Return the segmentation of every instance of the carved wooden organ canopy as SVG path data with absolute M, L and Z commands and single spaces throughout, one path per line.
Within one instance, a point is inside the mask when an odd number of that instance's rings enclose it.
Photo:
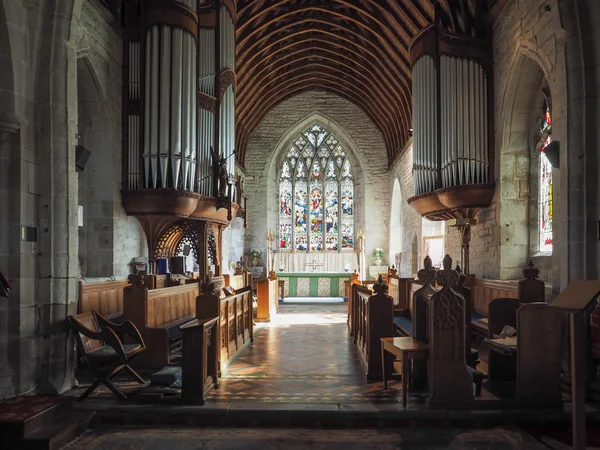
M 233 0 L 130 0 L 125 3 L 124 18 L 125 27 L 123 77 L 123 204 L 128 214 L 136 216 L 144 226 L 151 254 L 155 257 L 160 251 L 157 247 L 163 233 L 183 218 L 227 226 L 240 209 L 241 193 L 235 181 L 235 105 L 236 87 L 235 64 L 235 34 L 236 6 Z
M 413 172 L 415 195 L 407 201 L 418 213 L 431 220 L 466 219 L 474 217 L 480 207 L 490 206 L 495 191 L 493 163 L 493 112 L 491 70 L 492 66 L 491 43 L 485 36 L 485 28 L 469 35 L 448 31 L 439 19 L 416 37 L 411 46 L 413 101 Z

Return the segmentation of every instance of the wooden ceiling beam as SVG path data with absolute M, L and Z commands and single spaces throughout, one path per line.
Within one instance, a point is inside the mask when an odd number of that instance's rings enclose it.
M 271 53 L 268 59 L 261 65 L 257 66 L 252 74 L 252 80 L 246 80 L 245 75 L 240 74 L 237 79 L 239 88 L 247 95 L 251 98 L 257 84 L 256 79 L 260 77 L 264 72 L 270 69 L 275 71 L 284 60 L 297 55 L 318 43 L 324 46 L 318 49 L 335 55 L 352 63 L 354 59 L 359 61 L 359 66 L 365 71 L 372 75 L 374 80 L 387 90 L 388 95 L 395 99 L 402 106 L 401 110 L 404 122 L 410 121 L 410 112 L 407 118 L 404 113 L 404 108 L 410 108 L 411 103 L 410 99 L 407 95 L 405 87 L 398 83 L 396 77 L 391 74 L 384 65 L 380 67 L 380 61 L 370 59 L 360 53 L 350 46 L 346 47 L 342 44 L 332 40 L 318 39 L 310 37 L 305 40 L 294 42 L 293 47 L 299 47 L 301 50 L 295 50 L 284 48 Z M 286 54 L 280 55 L 280 53 L 288 50 Z M 244 87 L 247 83 L 249 91 Z M 314 46 L 310 48 L 317 50 Z
M 387 103 L 386 99 L 377 96 L 370 86 L 362 80 L 346 73 L 342 70 L 317 64 L 312 64 L 309 69 L 293 69 L 280 76 L 277 80 L 273 80 L 276 84 L 270 87 L 266 87 L 260 98 L 264 100 L 263 102 L 255 102 L 248 105 L 246 109 L 240 112 L 239 116 L 240 122 L 240 126 L 243 126 L 247 120 L 250 125 L 252 122 L 252 118 L 256 117 L 255 111 L 257 107 L 263 107 L 270 102 L 270 99 L 285 86 L 300 79 L 304 79 L 306 74 L 320 74 L 322 78 L 337 86 L 359 94 L 362 101 L 357 101 L 357 103 L 364 104 L 364 108 L 370 111 L 372 117 L 376 117 L 381 125 L 391 122 L 390 125 L 394 122 L 393 118 L 385 113 L 386 108 L 382 107 L 382 103 Z M 349 78 L 352 82 L 347 82 Z M 329 72 L 324 71 L 326 68 Z
M 345 30 L 343 31 L 356 39 L 354 40 L 365 40 L 374 51 L 369 51 L 375 59 L 389 64 L 403 81 L 408 88 L 411 74 L 409 62 L 401 63 L 395 60 L 390 60 L 381 47 L 369 39 L 353 30 Z M 256 40 L 251 40 L 249 46 L 244 48 L 246 41 L 238 41 L 237 50 L 237 63 L 241 71 L 245 66 L 254 67 L 245 59 L 255 59 L 254 52 L 262 53 L 269 50 L 264 48 L 269 45 L 267 42 L 277 39 L 282 40 L 285 36 L 278 37 L 270 36 L 266 36 Z M 313 22 L 317 22 L 325 27 L 331 27 L 331 23 L 324 21 L 315 21 L 312 19 L 306 19 L 300 23 Z M 409 58 L 408 49 L 398 49 L 402 54 L 402 60 L 407 62 Z M 294 25 L 289 25 L 279 29 L 278 32 L 282 32 Z M 304 32 L 304 30 L 296 31 L 293 35 Z M 314 30 L 321 33 L 324 31 L 318 28 Z M 365 44 L 359 46 L 367 51 Z
M 243 36 L 242 33 L 237 34 L 238 42 L 240 42 L 240 53 L 243 54 L 243 43 L 249 41 L 253 41 L 260 31 L 271 26 L 276 26 L 279 21 L 303 11 L 320 11 L 324 13 L 329 13 L 334 17 L 346 19 L 359 28 L 367 32 L 367 37 L 373 38 L 385 51 L 386 56 L 397 62 L 400 68 L 407 68 L 410 67 L 408 56 L 408 48 L 410 44 L 410 40 L 406 42 L 401 42 L 379 22 L 376 22 L 383 30 L 390 40 L 386 39 L 377 30 L 352 17 L 319 7 L 308 7 L 279 16 L 260 26 L 249 31 L 247 35 Z M 404 50 L 403 54 L 399 53 L 400 48 Z M 410 72 L 406 69 L 405 72 Z
M 399 112 L 390 102 L 385 93 L 373 91 L 373 86 L 369 84 L 369 79 L 365 77 L 361 79 L 347 72 L 343 68 L 339 68 L 318 64 L 311 64 L 310 66 L 302 67 L 293 67 L 289 70 L 283 73 L 278 73 L 277 77 L 269 81 L 253 98 L 269 99 L 272 91 L 276 92 L 292 80 L 309 71 L 312 73 L 320 73 L 326 78 L 336 77 L 341 81 L 343 85 L 350 85 L 365 93 L 370 100 L 375 111 L 378 111 L 379 120 L 388 124 L 392 129 L 405 128 L 406 124 L 401 120 Z M 253 117 L 252 110 L 257 103 L 250 102 L 242 107 L 239 113 L 240 125 L 243 125 L 247 117 Z

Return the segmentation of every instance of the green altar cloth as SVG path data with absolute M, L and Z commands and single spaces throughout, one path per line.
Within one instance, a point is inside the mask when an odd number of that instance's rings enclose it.
M 342 297 L 345 295 L 344 286 L 344 281 L 351 279 L 352 274 L 344 272 L 277 272 L 278 278 L 285 281 L 284 292 L 284 297 Z

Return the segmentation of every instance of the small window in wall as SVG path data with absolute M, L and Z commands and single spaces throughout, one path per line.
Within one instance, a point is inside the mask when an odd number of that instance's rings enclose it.
M 541 133 L 541 137 L 539 142 L 540 152 L 539 191 L 539 252 L 552 253 L 553 237 L 552 228 L 553 200 L 552 166 L 544 152 L 548 145 L 552 141 L 551 132 L 552 123 L 550 109 L 546 101 L 544 101 L 543 110 L 543 116 L 540 129 Z
M 434 267 L 441 268 L 444 255 L 445 222 L 441 221 L 433 221 L 423 218 L 422 223 L 423 249 L 423 258 L 428 255 L 431 259 Z

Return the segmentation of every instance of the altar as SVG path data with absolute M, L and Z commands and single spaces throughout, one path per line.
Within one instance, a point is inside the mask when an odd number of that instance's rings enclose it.
M 277 276 L 280 280 L 284 280 L 284 297 L 343 297 L 345 292 L 345 287 L 344 282 L 352 277 L 352 273 L 341 272 L 277 272 Z

